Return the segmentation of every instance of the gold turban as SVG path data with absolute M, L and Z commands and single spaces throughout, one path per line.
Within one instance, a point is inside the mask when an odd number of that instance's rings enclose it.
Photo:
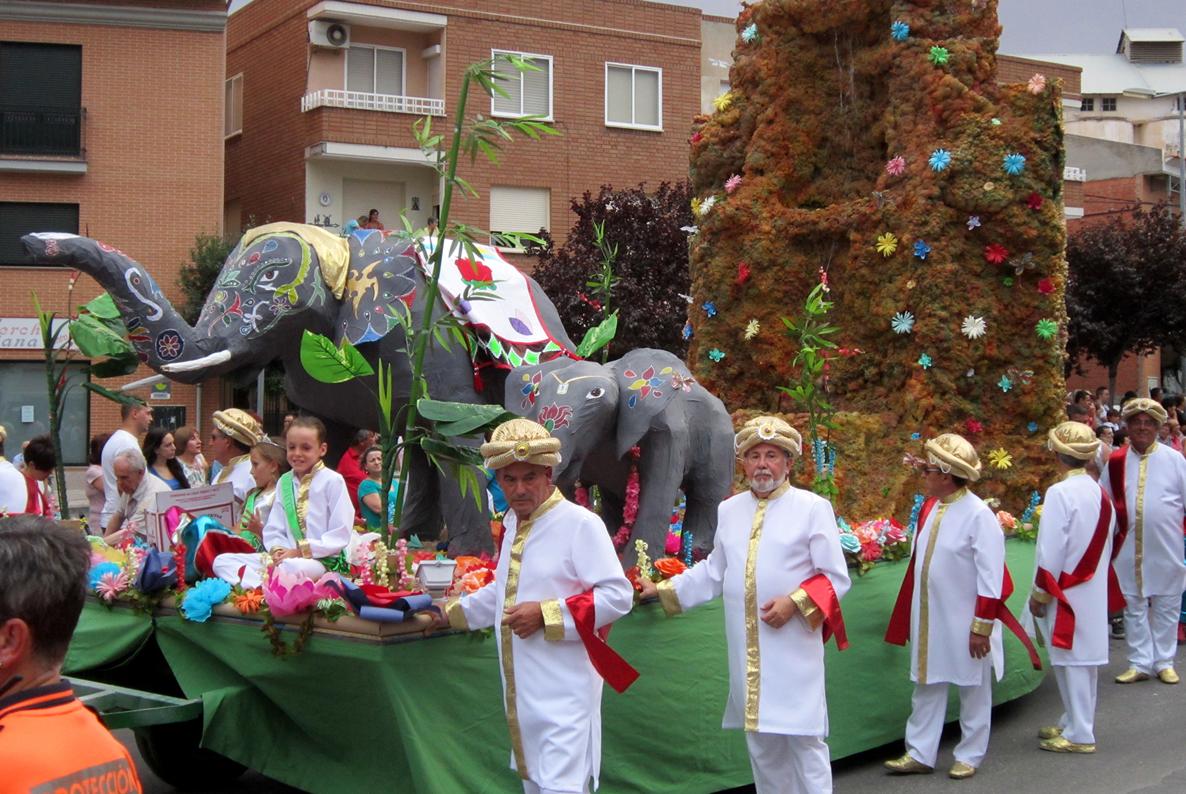
M 1081 422 L 1065 421 L 1048 432 L 1048 447 L 1051 451 L 1085 461 L 1091 460 L 1096 456 L 1101 442 L 1089 426 Z
M 215 411 L 212 416 L 214 424 L 223 434 L 237 441 L 247 447 L 253 447 L 258 443 L 263 433 L 262 429 L 257 421 L 245 411 L 235 408 L 231 408 L 221 411 Z
M 946 433 L 928 441 L 923 445 L 930 463 L 938 466 L 945 473 L 974 482 L 980 478 L 981 464 L 975 449 L 970 442 L 957 434 Z
M 802 442 L 800 433 L 784 420 L 774 416 L 759 416 L 747 421 L 735 437 L 735 452 L 738 457 L 742 457 L 751 449 L 760 444 L 766 443 L 780 448 L 794 456 L 801 456 Z
M 526 463 L 539 466 L 552 467 L 558 465 L 561 460 L 560 450 L 561 444 L 560 440 L 552 437 L 542 425 L 525 418 L 515 418 L 500 425 L 494 430 L 490 441 L 483 444 L 479 451 L 485 459 L 485 466 L 495 471 L 514 463 Z
M 7 435 L 7 430 L 4 425 L 0 425 L 0 444 L 2 444 L 6 441 Z
M 1146 413 L 1160 425 L 1166 422 L 1168 418 L 1168 413 L 1158 402 L 1149 398 L 1135 398 L 1128 401 L 1123 405 L 1121 413 L 1122 419 L 1126 420 L 1137 413 Z

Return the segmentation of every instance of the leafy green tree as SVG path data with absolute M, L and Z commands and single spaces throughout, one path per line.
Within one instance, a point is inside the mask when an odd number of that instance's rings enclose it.
M 234 247 L 236 239 L 201 233 L 195 237 L 194 244 L 190 251 L 190 261 L 182 266 L 177 280 L 185 298 L 180 310 L 186 321 L 192 325 L 196 322 L 207 297 L 215 283 L 226 258 Z

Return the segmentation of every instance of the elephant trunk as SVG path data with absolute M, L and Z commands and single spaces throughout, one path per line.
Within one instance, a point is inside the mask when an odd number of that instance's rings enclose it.
M 173 380 L 185 383 L 194 383 L 232 369 L 231 353 L 220 339 L 200 336 L 176 311 L 145 268 L 118 249 L 88 237 L 58 233 L 35 233 L 21 237 L 25 248 L 37 263 L 77 269 L 90 275 L 110 294 L 121 313 L 128 335 L 142 362 Z M 174 365 L 195 361 L 197 366 L 173 369 Z

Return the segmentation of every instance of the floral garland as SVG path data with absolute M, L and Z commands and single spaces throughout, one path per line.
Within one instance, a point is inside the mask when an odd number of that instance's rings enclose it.
M 614 545 L 618 552 L 622 552 L 630 538 L 637 516 L 640 491 L 638 468 L 638 462 L 641 452 L 639 446 L 633 446 L 629 453 L 631 460 L 630 469 L 625 490 L 625 500 L 623 510 L 623 523 L 613 538 Z

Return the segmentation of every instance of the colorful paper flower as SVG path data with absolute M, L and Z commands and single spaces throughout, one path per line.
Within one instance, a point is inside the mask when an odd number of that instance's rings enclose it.
M 711 318 L 716 316 L 718 312 L 714 301 L 706 301 L 702 306 L 703 309 L 708 317 Z
M 1046 318 L 1042 318 L 1035 325 L 1035 331 L 1038 337 L 1044 340 L 1050 340 L 1054 338 L 1058 331 L 1058 324 L 1053 320 Z
M 895 235 L 890 232 L 886 232 L 878 237 L 876 243 L 876 248 L 877 252 L 888 258 L 897 250 L 898 245 L 898 241 Z
M 674 557 L 665 557 L 654 561 L 653 565 L 654 569 L 662 575 L 664 579 L 669 579 L 685 571 L 686 567 L 682 561 Z
M 950 54 L 947 48 L 940 46 L 931 46 L 929 53 L 929 58 L 932 64 L 939 66 L 947 64 L 950 58 Z
M 697 197 L 693 197 L 690 202 L 690 204 L 693 214 L 698 215 L 700 214 L 701 200 Z
M 1035 96 L 1043 93 L 1046 87 L 1046 77 L 1040 73 L 1036 73 L 1028 79 L 1027 88 L 1028 92 Z
M 981 422 L 973 418 L 970 418 L 965 421 L 965 430 L 970 434 L 975 435 L 983 432 L 984 427 Z
M 1011 514 L 1004 510 L 996 512 L 996 517 L 1002 530 L 1009 534 L 1016 528 L 1017 522 L 1016 518 Z
M 1006 375 L 1002 375 L 1000 379 L 997 383 L 1002 392 L 1007 393 L 1013 388 L 1013 381 Z
M 968 218 L 966 224 L 968 231 L 973 231 L 981 226 L 981 221 L 978 215 L 973 215 Z
M 1038 280 L 1037 287 L 1038 291 L 1043 295 L 1049 295 L 1053 293 L 1055 289 L 1053 281 L 1050 278 L 1046 277 Z
M 920 259 L 925 260 L 932 249 L 925 241 L 920 239 L 916 241 L 913 246 L 913 253 L 915 257 Z
M 981 317 L 972 315 L 968 315 L 963 320 L 961 326 L 961 332 L 968 338 L 973 340 L 978 339 L 984 336 L 986 332 L 986 321 Z
M 737 272 L 735 279 L 735 283 L 740 286 L 746 283 L 749 279 L 751 275 L 751 270 L 746 262 L 743 261 L 738 263 Z
M 940 172 L 946 169 L 950 164 L 952 158 L 950 152 L 942 148 L 933 151 L 928 160 L 930 166 L 935 172 Z
M 1002 279 L 1002 284 L 1006 287 L 1011 287 L 1015 284 L 1013 276 L 1007 276 Z
M 986 192 L 990 192 L 995 189 L 995 185 L 992 181 L 988 181 L 983 184 L 982 189 Z
M 718 112 L 722 112 L 728 109 L 732 103 L 734 97 L 732 91 L 727 91 L 714 99 L 713 102 L 714 107 Z
M 736 190 L 742 183 L 742 178 L 739 174 L 734 174 L 725 181 L 724 186 L 726 193 L 730 194 Z
M 989 452 L 988 456 L 990 465 L 999 470 L 1005 470 L 1009 468 L 1013 465 L 1013 461 L 1009 452 L 1003 448 L 998 448 Z
M 103 574 L 100 578 L 95 588 L 96 593 L 106 602 L 110 603 L 123 592 L 127 590 L 130 584 L 127 574 L 121 570 L 117 573 L 108 572 Z
M 916 319 L 910 311 L 896 313 L 891 320 L 891 327 L 894 333 L 901 335 L 911 333 Z
M 921 438 L 921 433 L 916 431 L 917 432 L 912 432 L 910 436 L 911 440 L 920 440 Z
M 255 614 L 259 612 L 260 608 L 263 604 L 264 598 L 262 590 L 257 588 L 245 591 L 232 597 L 232 603 L 235 608 L 243 614 Z
M 714 363 L 718 363 L 726 357 L 726 353 L 715 347 L 708 351 L 708 358 L 712 360 Z
M 998 265 L 1003 263 L 1007 260 L 1009 253 L 1007 249 L 1002 245 L 998 243 L 991 243 L 984 248 L 984 257 L 987 262 L 991 264 Z
M 906 286 L 907 290 L 913 290 L 916 286 L 916 281 L 913 279 L 911 279 L 906 282 Z
M 88 589 L 96 590 L 105 575 L 112 574 L 117 574 L 121 572 L 122 568 L 118 563 L 110 561 L 105 561 L 93 566 L 89 571 L 88 578 Z
M 1000 126 L 1002 123 L 1000 119 L 995 117 L 989 120 L 992 126 Z
M 689 143 L 692 145 L 695 145 L 702 141 L 704 137 L 703 134 L 697 131 L 692 134 L 689 139 Z
M 210 617 L 214 606 L 223 602 L 231 594 L 231 585 L 222 579 L 214 578 L 207 578 L 187 589 L 180 610 L 185 619 L 196 622 L 204 622 Z
M 1027 425 L 1027 429 L 1031 434 L 1037 432 L 1039 429 L 1039 424 L 1035 421 L 1030 421 Z
M 716 196 L 710 196 L 700 202 L 699 209 L 699 215 L 702 216 L 706 215 L 714 206 L 716 202 Z
M 681 333 L 683 340 L 690 340 L 694 333 L 693 328 L 690 322 L 686 322 L 683 327 Z
M 859 554 L 861 550 L 861 542 L 856 535 L 850 532 L 842 532 L 840 535 L 840 543 L 843 552 L 850 554 Z
M 928 353 L 922 353 L 917 362 L 924 370 L 929 370 L 933 365 L 933 359 Z
M 744 341 L 749 341 L 756 337 L 760 332 L 760 322 L 756 319 L 751 319 L 747 324 L 743 334 Z
M 1026 200 L 1026 203 L 1029 209 L 1034 210 L 1039 210 L 1043 204 L 1043 198 L 1040 193 L 1035 191 L 1030 193 Z
M 337 573 L 328 573 L 315 581 L 301 574 L 291 572 L 282 566 L 276 566 L 271 569 L 263 584 L 263 591 L 266 604 L 274 617 L 283 617 L 300 613 L 312 608 L 320 599 L 337 597 L 337 592 L 328 586 L 328 582 L 340 579 Z M 435 558 L 435 552 L 427 552 L 430 558 Z
M 1025 156 L 1019 153 L 1011 153 L 1004 156 L 1003 161 L 1003 168 L 1006 173 L 1010 175 L 1018 175 L 1022 173 L 1025 167 L 1026 160 Z
M 891 25 L 891 38 L 896 41 L 900 42 L 904 41 L 909 37 L 910 31 L 910 26 L 906 23 L 900 20 L 895 20 Z
M 887 173 L 892 176 L 900 176 L 906 171 L 906 161 L 903 156 L 897 155 L 889 160 L 886 164 L 885 169 Z
M 741 31 L 741 39 L 746 43 L 751 43 L 758 39 L 758 31 L 756 23 L 750 23 Z

